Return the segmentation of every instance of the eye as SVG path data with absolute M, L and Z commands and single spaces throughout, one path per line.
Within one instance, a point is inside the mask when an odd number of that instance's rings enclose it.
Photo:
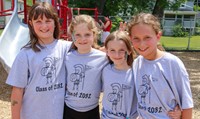
M 111 54 L 115 53 L 115 50 L 113 49 L 109 49 L 109 51 Z
M 92 34 L 88 33 L 86 34 L 85 35 L 86 39 L 87 38 L 91 36 L 91 35 Z
M 77 40 L 78 39 L 82 36 L 79 34 L 74 34 L 74 36 Z
M 125 54 L 126 51 L 123 49 L 122 49 L 118 52 L 121 54 Z
M 48 23 L 52 21 L 50 20 L 45 21 L 48 22 Z
M 112 52 L 116 50 L 111 49 L 110 51 Z
M 53 19 L 47 19 L 46 22 L 53 22 Z
M 35 23 L 37 24 L 41 24 L 43 22 L 39 20 L 36 20 Z
M 139 41 L 139 38 L 134 37 L 133 39 L 132 37 L 132 41 L 137 42 Z
M 152 38 L 148 36 L 143 39 L 146 41 L 147 41 L 151 39 Z

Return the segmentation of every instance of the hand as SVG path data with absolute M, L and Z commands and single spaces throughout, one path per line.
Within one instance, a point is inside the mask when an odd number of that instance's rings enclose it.
M 103 23 L 102 20 L 99 20 L 99 22 Z
M 168 116 L 172 119 L 181 119 L 181 110 L 178 104 L 174 109 L 174 110 L 168 112 Z
M 125 23 L 121 22 L 120 23 L 119 30 L 121 31 L 125 31 L 126 27 L 126 21 Z

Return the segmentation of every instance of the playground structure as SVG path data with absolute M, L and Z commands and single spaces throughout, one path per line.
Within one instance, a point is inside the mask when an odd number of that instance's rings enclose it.
M 7 0 L 0 0 L 0 17 L 11 16 L 2 33 L 0 37 L 0 60 L 3 66 L 8 73 L 16 56 L 19 52 L 22 47 L 29 41 L 29 30 L 27 24 L 27 18 L 28 8 L 31 7 L 27 5 L 27 0 L 20 0 L 23 4 L 23 9 L 20 8 L 20 11 L 18 8 L 18 4 L 19 0 L 11 0 L 11 8 L 9 9 L 4 9 L 4 2 Z M 60 38 L 66 40 L 68 40 L 68 33 L 67 29 L 73 17 L 73 10 L 77 10 L 79 15 L 81 10 L 89 10 L 94 11 L 94 17 L 96 21 L 97 19 L 98 12 L 97 8 L 69 8 L 68 5 L 68 0 L 49 0 L 52 5 L 54 6 L 58 13 L 59 18 L 61 22 L 61 29 Z M 23 20 L 20 20 L 19 15 L 23 15 Z M 39 1 L 33 0 L 33 1 L 32 5 L 33 4 Z

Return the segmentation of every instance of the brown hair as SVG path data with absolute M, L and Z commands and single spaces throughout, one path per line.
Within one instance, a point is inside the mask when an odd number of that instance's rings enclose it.
M 39 52 L 41 47 L 42 48 L 43 48 L 39 42 L 39 38 L 35 32 L 30 22 L 29 21 L 38 19 L 39 17 L 43 18 L 43 16 L 44 16 L 49 19 L 53 19 L 55 23 L 55 26 L 53 36 L 55 39 L 59 39 L 60 26 L 58 17 L 57 12 L 53 6 L 47 2 L 38 2 L 34 4 L 30 9 L 28 15 L 28 24 L 29 30 L 30 40 L 27 45 L 23 46 L 27 48 L 32 48 L 35 52 Z
M 108 49 L 108 43 L 111 41 L 116 40 L 120 40 L 124 42 L 127 48 L 130 53 L 130 55 L 128 55 L 127 60 L 127 64 L 130 66 L 132 66 L 132 64 L 135 58 L 136 58 L 136 54 L 133 48 L 132 44 L 130 40 L 130 38 L 126 32 L 124 31 L 116 30 L 118 31 L 113 32 L 110 34 L 109 35 L 106 39 L 105 44 L 105 48 Z M 108 58 L 110 63 L 112 64 L 114 63 L 110 60 L 109 56 Z
M 92 31 L 95 37 L 94 40 L 92 47 L 98 49 L 101 47 L 97 44 L 98 30 L 98 28 L 97 28 L 95 20 L 91 17 L 92 16 L 81 14 L 83 15 L 79 15 L 74 18 L 70 24 L 69 29 L 69 33 L 73 35 L 74 29 L 74 27 L 82 23 L 86 23 L 88 27 L 88 29 Z M 73 44 L 75 43 L 73 43 L 71 48 L 73 49 L 77 49 L 77 47 Z
M 131 32 L 132 27 L 138 24 L 142 23 L 144 24 L 151 25 L 155 32 L 157 34 L 162 31 L 161 28 L 160 22 L 158 18 L 153 15 L 149 13 L 141 13 L 137 14 L 135 17 L 134 15 L 128 24 L 127 27 L 128 32 L 130 36 L 132 35 Z M 159 50 L 163 51 L 165 50 L 162 46 L 162 45 L 158 43 L 158 45 L 157 45 Z

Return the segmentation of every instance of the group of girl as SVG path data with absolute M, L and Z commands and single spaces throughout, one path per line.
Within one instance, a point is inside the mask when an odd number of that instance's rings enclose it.
M 97 29 L 95 21 L 90 15 L 79 15 L 74 18 L 69 26 L 69 30 L 72 36 L 73 42 L 58 40 L 59 36 L 59 26 L 58 17 L 53 7 L 49 4 L 45 2 L 33 4 L 29 12 L 29 18 L 28 25 L 30 32 L 30 41 L 20 52 L 17 56 L 14 62 L 6 82 L 13 87 L 11 97 L 11 101 L 12 119 L 95 119 L 128 119 L 145 118 L 143 119 L 158 118 L 166 119 L 173 118 L 191 118 L 193 105 L 188 75 L 182 62 L 175 56 L 169 53 L 162 51 L 157 48 L 157 44 L 161 37 L 161 33 L 159 21 L 152 14 L 142 13 L 133 18 L 128 26 L 128 31 L 129 35 L 124 31 L 119 30 L 112 33 L 106 38 L 105 45 L 106 53 L 98 50 L 97 39 Z M 99 98 L 101 91 L 103 91 L 102 108 L 102 115 L 99 114 Z M 141 56 L 136 57 L 134 50 Z M 180 107 L 179 111 L 176 107 Z

